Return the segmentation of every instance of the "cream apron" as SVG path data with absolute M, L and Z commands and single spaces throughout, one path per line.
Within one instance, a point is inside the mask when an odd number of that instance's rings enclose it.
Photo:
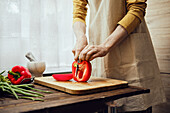
M 160 74 L 157 63 L 155 55 L 149 34 L 144 20 L 135 30 L 133 33 L 132 33 L 123 41 L 117 47 L 112 49 L 105 57 L 96 59 L 92 62 L 92 66 L 93 70 L 92 75 L 95 76 L 114 78 L 128 81 L 130 85 L 140 86 L 141 87 L 148 88 L 151 90 L 150 94 L 146 94 L 135 96 L 129 97 L 125 99 L 121 99 L 116 102 L 122 105 L 125 111 L 135 111 L 144 110 L 151 106 L 161 103 L 165 101 L 165 97 L 161 81 Z M 89 37 L 90 44 L 96 45 L 100 44 L 113 32 L 117 25 L 118 21 L 122 19 L 126 13 L 126 8 L 125 4 L 126 0 L 87 0 L 90 8 Z

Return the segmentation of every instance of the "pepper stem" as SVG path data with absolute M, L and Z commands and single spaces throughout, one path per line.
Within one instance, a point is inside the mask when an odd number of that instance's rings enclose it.
M 73 66 L 76 67 L 77 67 L 77 63 L 74 63 Z
M 20 74 L 19 73 L 11 72 L 13 71 L 8 71 L 9 74 L 15 76 L 13 77 L 17 80 L 19 77 L 20 79 Z

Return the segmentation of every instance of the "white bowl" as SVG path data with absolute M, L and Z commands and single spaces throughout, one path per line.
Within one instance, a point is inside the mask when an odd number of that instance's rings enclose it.
M 27 67 L 32 75 L 33 76 L 38 77 L 42 77 L 43 75 L 44 70 L 45 72 L 46 67 L 45 62 L 28 62 L 27 65 Z

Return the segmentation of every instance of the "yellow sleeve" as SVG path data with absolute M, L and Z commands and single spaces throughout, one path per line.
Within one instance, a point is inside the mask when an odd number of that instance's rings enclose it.
M 147 4 L 146 6 L 146 1 L 148 0 L 126 0 L 127 14 L 117 23 L 119 24 L 125 28 L 127 31 L 129 35 L 140 23 L 144 18 L 146 12 L 145 11 Z
M 73 25 L 76 21 L 80 21 L 86 24 L 85 19 L 86 19 L 87 11 L 87 6 L 86 8 L 87 4 L 87 0 L 73 0 Z

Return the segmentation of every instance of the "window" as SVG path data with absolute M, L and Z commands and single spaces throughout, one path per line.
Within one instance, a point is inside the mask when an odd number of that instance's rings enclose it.
M 72 28 L 72 0 L 1 0 L 0 5 L 0 71 L 5 70 L 9 70 L 15 65 L 21 65 L 26 66 L 28 61 L 24 55 L 28 52 L 32 52 L 37 60 L 46 62 L 46 72 L 69 71 L 71 71 L 71 65 L 73 61 L 73 55 L 71 51 L 74 45 L 74 41 L 75 41 Z

